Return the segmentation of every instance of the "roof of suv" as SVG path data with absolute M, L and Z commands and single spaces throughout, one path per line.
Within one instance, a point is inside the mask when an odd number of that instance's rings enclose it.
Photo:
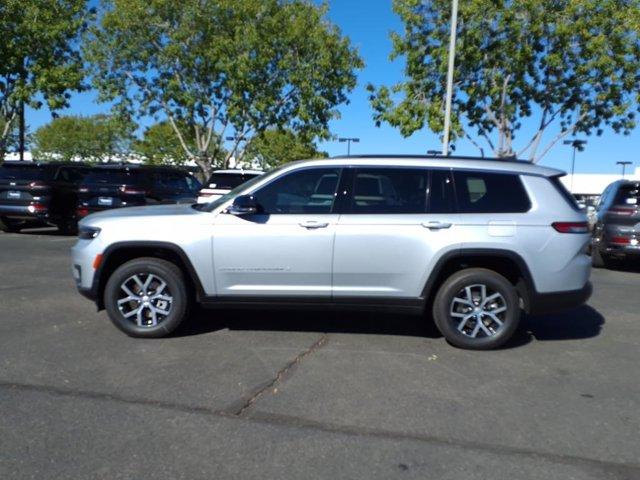
M 339 156 L 326 159 L 305 160 L 293 163 L 300 164 L 333 165 L 356 165 L 413 166 L 418 166 L 441 168 L 457 168 L 477 170 L 484 170 L 502 172 L 509 172 L 550 177 L 565 175 L 564 171 L 548 167 L 541 166 L 524 161 L 475 157 L 453 156 L 429 156 L 407 155 L 354 155 L 350 156 Z

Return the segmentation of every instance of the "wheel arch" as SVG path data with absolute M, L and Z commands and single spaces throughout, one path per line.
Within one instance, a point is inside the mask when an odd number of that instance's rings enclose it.
M 111 245 L 102 253 L 102 260 L 94 275 L 93 288 L 96 303 L 99 310 L 104 309 L 104 290 L 109 277 L 119 266 L 135 258 L 150 257 L 164 259 L 177 265 L 180 269 L 189 283 L 189 290 L 195 293 L 197 301 L 204 296 L 204 290 L 195 269 L 188 256 L 180 246 L 169 242 L 153 241 L 146 241 L 138 242 L 132 241 L 130 242 L 119 242 Z
M 526 312 L 530 312 L 531 301 L 536 291 L 532 275 L 524 259 L 517 253 L 510 250 L 473 248 L 475 249 L 462 249 L 446 253 L 437 261 L 423 289 L 421 296 L 428 306 L 432 303 L 437 292 L 444 281 L 452 274 L 462 269 L 469 268 L 486 268 L 494 271 L 504 276 L 515 286 L 522 301 L 523 307 Z

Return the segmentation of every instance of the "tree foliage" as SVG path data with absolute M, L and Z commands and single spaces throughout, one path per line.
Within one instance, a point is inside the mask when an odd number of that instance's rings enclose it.
M 318 7 L 305 0 L 165 0 L 103 0 L 104 11 L 99 26 L 92 30 L 86 52 L 94 67 L 93 75 L 102 100 L 114 101 L 120 111 L 140 116 L 157 115 L 167 118 L 187 156 L 196 161 L 205 174 L 209 174 L 221 155 L 227 137 L 232 137 L 223 161 L 241 157 L 246 140 L 269 128 L 288 128 L 293 131 L 322 136 L 328 136 L 328 122 L 337 115 L 336 107 L 347 100 L 346 95 L 356 84 L 355 70 L 363 64 L 347 38 L 325 19 L 325 7 Z M 180 124 L 186 125 L 188 132 L 181 131 Z
M 133 127 L 129 122 L 107 115 L 84 116 L 62 116 L 54 119 L 48 124 L 41 127 L 34 132 L 32 140 L 34 145 L 34 158 L 45 160 L 57 160 L 66 161 L 79 160 L 93 162 L 100 162 L 109 160 L 114 157 L 128 154 Z
M 252 139 L 248 144 L 244 154 L 244 159 L 255 161 L 260 164 L 263 169 L 272 168 L 296 160 L 327 157 L 327 153 L 318 150 L 313 139 L 303 135 L 297 134 L 289 130 L 268 129 Z
M 537 162 L 563 137 L 579 133 L 601 135 L 605 126 L 626 134 L 636 125 L 634 112 L 638 110 L 640 86 L 639 0 L 474 0 L 460 2 L 452 122 L 455 135 L 468 137 L 473 143 L 472 131 L 485 141 L 497 156 L 525 156 Z M 388 122 L 407 136 L 425 127 L 440 134 L 443 128 L 451 0 L 394 0 L 394 9 L 404 22 L 404 32 L 392 34 L 393 49 L 392 58 L 403 56 L 406 60 L 405 81 L 390 87 L 369 87 L 376 123 Z M 514 141 L 523 119 L 535 115 L 537 128 L 532 138 L 525 138 L 516 150 Z M 544 133 L 553 129 L 553 134 L 541 145 Z
M 141 156 L 146 163 L 154 164 L 182 165 L 190 160 L 178 137 L 175 133 L 171 123 L 165 120 L 154 124 L 146 128 L 141 139 L 134 141 L 132 149 L 137 155 Z M 184 140 L 190 150 L 196 151 L 196 147 L 194 139 L 190 132 L 189 127 L 183 122 L 177 122 L 177 126 Z M 221 164 L 225 159 L 227 153 L 223 148 L 216 151 L 210 150 L 207 154 L 214 164 Z M 215 142 L 211 142 L 211 148 Z
M 9 137 L 15 126 L 22 102 L 37 110 L 46 104 L 53 111 L 68 105 L 69 91 L 80 88 L 83 80 L 83 70 L 78 48 L 78 39 L 91 13 L 86 7 L 87 0 L 1 0 L 0 5 L 0 118 L 2 125 L 0 132 L 0 158 L 6 150 Z

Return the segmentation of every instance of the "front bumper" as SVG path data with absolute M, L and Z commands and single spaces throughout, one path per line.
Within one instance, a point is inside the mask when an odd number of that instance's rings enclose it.
M 529 313 L 535 315 L 555 312 L 578 307 L 584 304 L 591 296 L 593 289 L 591 282 L 587 282 L 583 288 L 577 290 L 547 293 L 535 293 L 529 300 Z

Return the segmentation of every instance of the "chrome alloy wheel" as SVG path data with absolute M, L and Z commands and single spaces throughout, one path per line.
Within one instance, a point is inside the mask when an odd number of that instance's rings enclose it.
M 507 309 L 507 304 L 502 294 L 492 290 L 484 284 L 472 284 L 461 289 L 453 299 L 450 306 L 450 318 L 459 332 L 472 338 L 485 337 L 491 337 L 497 334 L 503 326 Z
M 118 308 L 124 318 L 136 323 L 140 327 L 153 327 L 159 324 L 170 314 L 173 304 L 173 297 L 165 281 L 156 274 L 146 273 L 140 273 L 127 278 L 120 286 L 120 295 L 117 301 Z

